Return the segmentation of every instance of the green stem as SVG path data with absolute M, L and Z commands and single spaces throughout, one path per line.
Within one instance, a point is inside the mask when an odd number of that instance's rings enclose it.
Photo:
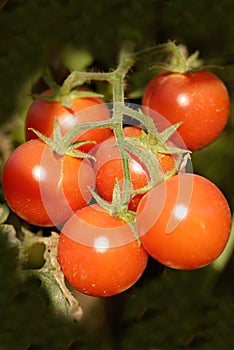
M 85 123 L 76 125 L 65 134 L 63 138 L 63 142 L 65 146 L 66 147 L 67 147 L 71 144 L 73 139 L 82 131 L 99 128 L 114 128 L 115 121 L 114 121 L 111 119 L 110 119 L 102 121 Z
M 124 79 L 127 73 L 132 66 L 139 60 L 145 57 L 165 52 L 165 53 L 169 52 L 176 56 L 177 62 L 184 62 L 185 59 L 181 51 L 174 42 L 168 41 L 170 42 L 148 48 L 134 53 L 129 54 L 124 48 L 120 54 L 119 64 L 116 70 L 112 72 L 81 72 L 75 71 L 70 74 L 65 80 L 60 90 L 60 95 L 65 95 L 69 93 L 72 89 L 78 85 L 80 81 L 98 80 L 102 80 L 107 81 L 111 83 Z M 116 102 L 116 101 L 113 97 L 113 101 Z
M 81 81 L 98 80 L 111 81 L 113 78 L 113 73 L 103 72 L 105 73 L 99 72 L 82 72 L 74 71 L 67 77 L 63 83 L 63 84 L 60 89 L 60 93 L 61 95 L 65 95 L 67 94 L 80 83 L 78 82 Z
M 124 144 L 123 122 L 124 108 L 124 97 L 125 77 L 128 71 L 135 61 L 127 58 L 129 57 L 126 53 L 125 49 L 123 49 L 120 54 L 119 64 L 117 68 L 113 73 L 113 79 L 110 81 L 112 85 L 112 92 L 114 105 L 113 106 L 113 115 L 112 120 L 114 121 L 113 128 L 116 140 L 121 156 L 124 176 L 124 180 L 123 189 L 121 195 L 121 204 L 119 210 L 127 213 L 128 209 L 128 204 L 130 200 L 131 196 L 133 192 L 130 174 L 129 163 L 129 154 L 125 151 Z
M 127 115 L 140 122 L 141 125 L 146 129 L 148 133 L 155 135 L 159 134 L 152 119 L 144 115 L 141 111 L 137 111 L 133 109 L 126 106 L 124 106 L 124 108 L 123 112 Z
M 75 136 L 82 131 L 93 128 L 99 128 L 108 127 L 112 128 L 115 136 L 122 160 L 124 179 L 123 189 L 122 193 L 121 210 L 126 210 L 127 212 L 128 203 L 133 193 L 130 175 L 129 162 L 129 155 L 125 148 L 123 129 L 123 115 L 126 114 L 141 122 L 142 125 L 147 129 L 148 133 L 156 135 L 157 131 L 151 118 L 146 117 L 141 113 L 125 106 L 124 97 L 125 77 L 129 70 L 137 60 L 141 59 L 146 56 L 153 55 L 162 52 L 170 52 L 178 55 L 178 60 L 183 58 L 181 52 L 173 42 L 168 42 L 168 43 L 156 46 L 134 53 L 129 54 L 129 50 L 125 48 L 121 51 L 117 68 L 112 72 L 72 72 L 64 82 L 60 92 L 62 94 L 67 94 L 77 85 L 79 81 L 98 80 L 103 80 L 107 81 L 112 85 L 113 105 L 113 115 L 112 119 L 106 121 L 82 124 L 76 126 L 65 135 L 64 142 L 67 144 L 71 143 Z
M 55 82 L 54 78 L 53 78 L 51 70 L 48 68 L 47 68 L 44 73 L 43 78 L 43 79 L 49 87 L 54 93 L 56 96 L 59 93 L 60 89 L 59 85 Z
M 139 60 L 144 58 L 145 57 L 155 55 L 161 53 L 165 53 L 169 52 L 174 53 L 177 48 L 176 44 L 174 42 L 170 41 L 168 42 L 163 44 L 150 47 L 140 51 L 134 53 L 128 56 L 128 60 L 130 60 L 131 59 L 134 63 Z
M 178 63 L 184 61 L 184 57 L 179 48 L 172 42 L 168 42 L 168 43 L 152 47 L 133 53 L 129 53 L 129 44 L 121 51 L 117 68 L 111 72 L 79 72 L 75 71 L 70 74 L 64 82 L 60 90 L 60 95 L 66 95 L 79 84 L 80 81 L 101 80 L 109 82 L 112 86 L 113 108 L 113 115 L 111 119 L 99 122 L 80 124 L 68 131 L 63 140 L 64 145 L 69 145 L 75 137 L 78 134 L 82 131 L 95 128 L 110 128 L 113 130 L 120 153 L 122 161 L 124 177 L 124 182 L 121 196 L 120 211 L 128 210 L 128 203 L 133 193 L 130 175 L 129 162 L 129 154 L 125 147 L 123 128 L 123 119 L 124 113 L 139 121 L 149 134 L 155 135 L 155 139 L 158 134 L 152 119 L 147 117 L 142 113 L 126 106 L 124 100 L 125 77 L 129 70 L 138 60 L 150 55 L 166 52 L 172 53 Z M 152 171 L 151 161 L 150 160 L 149 165 Z

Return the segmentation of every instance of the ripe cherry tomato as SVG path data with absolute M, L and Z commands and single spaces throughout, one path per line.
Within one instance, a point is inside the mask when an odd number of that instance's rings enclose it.
M 31 140 L 22 144 L 12 152 L 3 169 L 2 180 L 2 187 L 6 200 L 13 211 L 20 217 L 29 223 L 40 226 L 55 226 L 63 223 L 78 209 L 86 205 L 91 200 L 91 193 L 86 186 L 94 187 L 94 173 L 91 165 L 89 161 L 67 156 L 61 156 L 54 154 L 52 149 L 40 140 Z
M 99 145 L 95 154 L 96 161 L 94 163 L 94 168 L 96 175 L 96 187 L 101 197 L 110 202 L 112 201 L 113 192 L 116 179 L 123 182 L 124 175 L 121 157 L 118 147 L 116 143 L 115 137 L 110 137 Z M 131 154 L 129 162 L 130 176 L 133 188 L 134 189 L 139 189 L 147 185 L 149 181 L 149 175 L 145 165 L 140 162 L 135 156 Z M 175 164 L 173 157 L 167 154 L 158 153 L 158 158 L 161 168 L 164 173 L 170 171 L 174 168 Z M 124 128 L 124 135 L 127 137 L 136 137 L 142 135 L 142 131 L 139 127 L 130 126 Z M 129 203 L 129 210 L 135 211 L 139 202 L 143 195 L 144 194 L 138 194 L 133 197 Z
M 55 116 L 57 118 L 63 135 L 70 129 L 77 124 L 81 124 L 89 122 L 95 122 L 105 120 L 110 118 L 110 113 L 107 107 L 101 99 L 96 97 L 79 97 L 72 100 L 73 109 L 66 108 L 59 102 L 49 101 L 37 98 L 33 101 L 27 113 L 25 121 L 25 130 L 26 140 L 34 139 L 38 136 L 28 128 L 33 128 L 39 131 L 48 137 L 52 137 Z M 99 143 L 109 137 L 112 133 L 111 129 L 107 128 L 102 128 L 100 129 L 92 129 L 82 132 L 79 136 L 75 138 L 75 141 L 84 141 L 91 140 Z M 81 146 L 80 149 L 84 152 L 88 152 L 96 145 L 91 143 Z M 43 95 L 52 94 L 51 90 L 46 90 Z
M 163 73 L 156 76 L 151 80 L 146 88 L 141 105 L 148 108 L 144 109 L 145 114 L 150 115 L 153 119 L 158 117 L 151 111 L 156 111 L 166 118 L 171 124 L 175 124 L 179 122 L 183 122 L 178 131 L 188 149 L 192 151 L 205 147 L 215 140 L 223 130 L 227 122 L 230 108 L 230 102 L 228 92 L 222 81 L 214 74 L 206 70 L 203 70 L 192 73 Z M 156 125 L 159 130 L 160 125 Z M 157 120 L 154 121 L 157 124 Z
M 108 212 L 103 209 L 97 204 L 93 204 L 85 207 L 77 211 L 66 223 L 63 228 L 59 238 L 58 251 L 58 260 L 67 281 L 75 288 L 85 294 L 102 297 L 115 295 L 124 291 L 131 287 L 140 277 L 145 269 L 148 259 L 148 255 L 144 249 L 135 238 L 129 226 L 123 220 L 110 216 Z
M 231 215 L 229 206 L 222 192 L 211 182 L 203 177 L 189 173 L 182 173 L 172 177 L 147 193 L 140 202 L 137 211 L 137 228 L 142 244 L 151 256 L 161 263 L 171 268 L 188 270 L 192 269 L 196 269 L 207 265 L 217 258 L 224 249 L 229 238 L 231 226 Z

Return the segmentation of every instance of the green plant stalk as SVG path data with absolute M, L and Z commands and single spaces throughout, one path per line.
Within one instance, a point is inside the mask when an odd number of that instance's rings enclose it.
M 125 105 L 124 100 L 125 78 L 130 68 L 139 60 L 147 56 L 165 52 L 173 53 L 176 47 L 174 43 L 170 42 L 169 43 L 153 47 L 134 53 L 129 54 L 125 49 L 121 52 L 117 68 L 111 72 L 80 72 L 74 71 L 65 80 L 61 88 L 53 84 L 50 72 L 47 72 L 46 82 L 51 86 L 56 94 L 66 98 L 74 88 L 78 86 L 80 81 L 100 80 L 109 82 L 112 86 L 113 102 L 113 117 L 109 120 L 98 122 L 77 125 L 62 137 L 60 130 L 55 128 L 54 133 L 54 143 L 47 139 L 47 142 L 56 148 L 57 152 L 62 155 L 66 153 L 67 150 L 74 151 L 73 146 L 79 146 L 72 142 L 76 135 L 82 131 L 94 128 L 111 128 L 114 132 L 121 156 L 122 160 L 124 176 L 124 183 L 122 191 L 119 189 L 119 182 L 116 187 L 119 192 L 116 195 L 119 206 L 105 201 L 96 197 L 97 201 L 103 202 L 104 207 L 109 208 L 110 213 L 123 219 L 127 222 L 138 240 L 135 224 L 135 213 L 128 210 L 128 204 L 133 194 L 145 192 L 155 185 L 154 181 L 147 187 L 134 191 L 131 183 L 129 165 L 129 152 L 134 153 L 135 145 L 124 139 L 123 126 L 123 116 L 128 115 L 140 122 L 144 129 L 156 139 L 160 142 L 160 135 L 157 131 L 152 119 L 145 116 L 142 112 L 133 110 Z M 32 278 L 37 278 L 41 280 L 41 285 L 49 294 L 52 309 L 56 310 L 60 315 L 71 316 L 73 320 L 79 320 L 82 315 L 82 311 L 77 300 L 75 299 L 67 288 L 64 281 L 64 277 L 57 260 L 57 256 L 58 234 L 52 232 L 50 237 L 44 237 L 24 232 L 25 236 L 23 242 L 16 238 L 16 231 L 4 224 L 4 230 L 11 239 L 12 243 L 17 246 L 19 250 L 20 274 L 23 281 Z M 40 269 L 34 269 L 26 268 L 29 257 L 28 253 L 32 246 L 37 243 L 44 244 L 45 248 L 44 258 L 45 262 Z M 150 173 L 157 171 L 157 164 L 149 160 L 145 162 Z M 141 151 L 135 151 L 135 154 L 141 156 Z M 8 213 L 3 214 L 3 222 Z M 162 139 L 161 144 L 166 140 Z M 96 194 L 93 193 L 94 199 Z
M 129 166 L 129 152 L 136 153 L 133 145 L 124 139 L 123 126 L 123 117 L 125 114 L 140 122 L 143 128 L 145 128 L 150 138 L 155 140 L 159 145 L 163 143 L 152 119 L 146 116 L 140 111 L 136 111 L 125 105 L 124 100 L 125 79 L 127 74 L 130 69 L 138 60 L 150 55 L 154 55 L 162 52 L 169 53 L 175 58 L 175 62 L 180 64 L 184 69 L 186 62 L 185 57 L 179 48 L 172 41 L 168 43 L 156 46 L 134 53 L 129 53 L 129 47 L 125 46 L 121 51 L 117 68 L 111 72 L 83 72 L 73 71 L 65 80 L 59 91 L 59 95 L 69 98 L 69 94 L 78 86 L 80 81 L 101 80 L 109 82 L 112 87 L 113 115 L 111 119 L 98 122 L 85 123 L 77 125 L 67 132 L 65 136 L 61 137 L 58 128 L 55 128 L 54 135 L 57 140 L 47 140 L 48 143 L 52 142 L 55 152 L 61 155 L 66 154 L 74 155 L 79 157 L 81 153 L 75 150 L 79 145 L 73 142 L 74 138 L 82 131 L 97 128 L 111 128 L 115 136 L 117 145 L 119 149 L 122 161 L 124 177 L 124 181 L 122 190 L 118 187 L 120 200 L 118 209 L 115 204 L 110 211 L 112 215 L 124 218 L 124 214 L 126 214 L 126 221 L 129 221 L 128 216 L 128 204 L 132 197 L 135 193 L 132 187 Z M 151 183 L 143 189 L 143 193 L 147 188 L 151 188 L 161 181 L 161 176 L 158 180 L 157 174 L 159 174 L 159 165 L 153 158 L 153 154 L 146 159 L 142 152 L 138 153 L 139 158 L 144 157 L 145 163 L 149 171 L 151 178 Z M 48 79 L 52 77 L 47 75 Z
M 124 147 L 123 121 L 124 107 L 124 86 L 125 77 L 128 71 L 134 63 L 134 59 L 131 58 L 131 56 L 127 56 L 125 52 L 121 52 L 118 67 L 113 72 L 107 73 L 103 73 L 99 72 L 95 73 L 91 72 L 72 72 L 64 82 L 59 93 L 64 94 L 69 93 L 74 86 L 76 86 L 79 80 L 103 80 L 107 81 L 112 85 L 113 105 L 113 116 L 111 120 L 101 122 L 82 124 L 76 126 L 66 134 L 64 142 L 66 145 L 81 131 L 92 128 L 96 128 L 111 127 L 115 135 L 121 156 L 123 166 L 124 178 L 124 182 L 122 194 L 122 203 L 120 211 L 127 211 L 128 205 L 132 192 L 133 192 L 131 183 L 129 165 L 129 156 Z M 112 215 L 117 215 L 119 214 L 113 211 Z
M 124 147 L 123 119 L 124 111 L 124 95 L 125 77 L 131 66 L 133 65 L 134 61 L 133 59 L 126 55 L 126 51 L 123 49 L 120 54 L 119 63 L 117 69 L 113 73 L 113 79 L 109 81 L 112 85 L 113 105 L 113 115 L 112 119 L 114 123 L 113 126 L 113 130 L 121 156 L 123 168 L 124 178 L 121 201 L 119 210 L 119 214 L 123 213 L 127 215 L 128 209 L 128 204 L 131 198 L 133 191 L 130 174 L 129 163 L 129 156 Z M 128 220 L 128 218 L 125 219 Z
M 65 80 L 60 90 L 60 95 L 65 95 L 67 94 L 78 85 L 79 81 L 102 80 L 109 82 L 112 86 L 113 108 L 113 115 L 111 120 L 77 125 L 67 133 L 63 139 L 63 145 L 69 145 L 76 135 L 82 131 L 93 128 L 100 128 L 109 127 L 113 130 L 120 153 L 122 161 L 124 177 L 124 182 L 122 192 L 122 200 L 120 204 L 120 211 L 123 212 L 128 210 L 128 204 L 131 198 L 134 193 L 131 182 L 129 164 L 129 155 L 126 149 L 126 143 L 124 142 L 123 125 L 123 115 L 126 114 L 137 120 L 146 128 L 147 132 L 157 139 L 158 133 L 152 119 L 147 117 L 139 111 L 135 111 L 125 105 L 124 100 L 125 77 L 129 70 L 138 60 L 150 55 L 154 55 L 163 52 L 170 53 L 175 57 L 175 61 L 185 68 L 186 63 L 184 55 L 174 42 L 168 42 L 168 43 L 148 48 L 144 50 L 134 53 L 129 53 L 128 48 L 124 47 L 120 53 L 118 67 L 112 72 L 81 72 L 73 71 Z M 150 173 L 155 164 L 148 162 Z M 113 209 L 112 215 L 119 215 L 114 208 Z M 153 183 L 156 183 L 156 179 Z
M 79 81 L 87 81 L 94 80 L 111 81 L 113 77 L 113 73 L 103 72 L 83 72 L 73 71 L 65 80 L 62 85 L 60 89 L 60 94 L 63 95 L 69 94 L 69 92 L 79 84 Z

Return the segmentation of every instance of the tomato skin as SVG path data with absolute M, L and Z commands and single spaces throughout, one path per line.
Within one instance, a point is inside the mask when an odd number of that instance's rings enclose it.
M 116 145 L 116 141 L 115 137 L 110 137 L 99 145 L 95 154 L 96 161 L 94 163 L 94 168 L 96 176 L 96 187 L 101 197 L 110 202 L 112 201 L 113 192 L 115 184 L 116 179 L 118 179 L 121 185 L 123 183 L 124 175 L 123 167 L 120 152 L 118 146 Z M 130 178 L 132 183 L 133 189 L 138 189 L 146 186 L 149 180 L 149 176 L 146 169 L 133 157 L 130 156 L 129 163 Z M 125 136 L 129 137 L 133 137 L 141 135 L 141 129 L 134 127 L 126 127 L 124 132 Z M 129 203 L 129 210 L 135 211 L 139 202 L 143 195 L 142 194 L 138 194 L 133 197 Z
M 231 215 L 229 206 L 222 192 L 211 182 L 207 179 L 198 175 L 184 173 L 173 177 L 156 187 L 145 195 L 139 204 L 137 211 L 137 228 L 142 244 L 151 256 L 164 265 L 173 268 L 187 270 L 196 269 L 208 265 L 220 255 L 225 247 L 229 238 L 231 227 Z
M 88 161 L 68 156 L 59 156 L 53 153 L 52 149 L 40 140 L 30 140 L 17 147 L 10 156 L 4 166 L 2 176 L 2 187 L 5 198 L 12 210 L 20 217 L 31 224 L 41 226 L 55 226 L 61 224 L 69 218 L 75 211 L 84 206 L 91 200 L 91 193 L 86 186 L 94 187 L 94 173 L 91 165 Z
M 116 178 L 121 182 L 124 178 L 122 163 L 122 159 L 115 159 L 109 161 L 103 165 L 96 175 L 96 187 L 100 195 L 106 200 L 110 202 L 112 201 L 113 192 Z M 147 185 L 148 181 L 147 180 L 147 175 L 143 168 L 134 159 L 130 159 L 129 164 L 130 172 L 130 176 L 133 188 L 134 189 L 138 189 L 143 187 Z M 135 211 L 139 202 L 142 197 L 142 194 L 138 194 L 133 197 L 129 203 L 129 210 Z
M 76 289 L 83 293 L 93 296 L 101 297 L 110 296 L 121 293 L 131 287 L 140 277 L 145 269 L 148 259 L 148 255 L 142 246 L 136 241 L 130 228 L 123 220 L 114 218 L 97 204 L 93 204 L 80 210 L 65 224 L 59 237 L 58 252 L 58 260 L 65 277 L 70 284 Z M 101 246 L 97 244 L 98 239 L 110 241 L 110 246 Z M 130 241 L 125 242 L 125 235 L 130 237 Z M 117 238 L 117 245 L 111 243 Z M 118 244 L 118 239 L 124 240 Z
M 154 114 L 150 110 L 158 112 L 168 120 L 171 125 L 182 121 L 183 123 L 178 129 L 178 131 L 188 149 L 192 151 L 202 148 L 208 145 L 218 137 L 225 127 L 228 119 L 230 108 L 230 101 L 228 92 L 222 81 L 214 74 L 206 70 L 202 70 L 191 73 L 163 73 L 156 76 L 151 80 L 146 88 L 142 101 L 142 105 L 147 108 L 144 109 L 145 114 L 150 115 L 154 120 Z
M 27 129 L 33 128 L 39 131 L 47 137 L 51 137 L 53 132 L 54 122 L 55 116 L 57 119 L 63 135 L 76 124 L 80 124 L 88 122 L 105 120 L 110 118 L 110 112 L 102 100 L 96 97 L 83 97 L 81 98 L 73 98 L 72 103 L 73 109 L 67 108 L 57 101 L 48 101 L 38 98 L 33 101 L 27 113 L 25 121 L 25 134 L 26 140 L 34 139 L 38 138 L 34 132 Z M 73 141 L 81 141 L 94 140 L 97 144 L 99 143 L 112 135 L 111 129 L 107 128 L 103 128 L 101 129 L 92 129 L 83 132 Z M 80 150 L 88 153 L 96 144 L 88 144 L 80 147 Z M 51 90 L 47 90 L 42 94 L 47 95 L 52 94 Z

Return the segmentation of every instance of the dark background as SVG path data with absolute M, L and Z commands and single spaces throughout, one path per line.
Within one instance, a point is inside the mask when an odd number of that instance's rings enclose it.
M 31 88 L 40 89 L 41 85 L 37 83 L 44 68 L 50 65 L 58 82 L 62 81 L 68 72 L 65 63 L 77 56 L 85 62 L 75 63 L 80 69 L 88 65 L 94 69 L 105 71 L 116 67 L 119 50 L 124 42 L 128 41 L 132 43 L 135 51 L 171 40 L 185 44 L 191 53 L 197 49 L 207 64 L 222 66 L 222 69 L 211 69 L 226 83 L 233 105 L 234 85 L 234 17 L 233 2 L 229 0 L 208 0 L 204 1 L 192 0 L 169 1 L 157 0 L 102 0 L 94 1 L 11 0 L 1 1 L 0 18 L 0 128 L 1 158 L 3 162 L 12 147 L 23 141 L 22 128 L 26 110 L 30 103 Z M 218 272 L 211 267 L 189 272 L 166 270 L 151 261 L 147 270 L 142 279 L 129 291 L 119 296 L 102 300 L 79 296 L 85 313 L 84 321 L 78 326 L 57 318 L 53 315 L 46 316 L 46 310 L 42 298 L 36 294 L 37 286 L 32 283 L 19 287 L 16 268 L 15 252 L 1 244 L 0 249 L 1 264 L 0 271 L 1 284 L 0 291 L 0 350 L 75 349 L 118 349 L 129 350 L 138 348 L 146 350 L 161 349 L 231 349 L 234 345 L 234 287 L 233 283 L 234 267 L 232 255 L 224 267 Z M 195 152 L 192 156 L 194 171 L 210 179 L 223 191 L 233 211 L 234 203 L 234 187 L 233 183 L 234 163 L 234 119 L 232 106 L 229 122 L 225 130 L 218 140 L 203 150 Z M 129 91 L 141 91 L 145 86 L 150 75 L 149 65 L 145 62 L 136 67 L 130 79 Z

